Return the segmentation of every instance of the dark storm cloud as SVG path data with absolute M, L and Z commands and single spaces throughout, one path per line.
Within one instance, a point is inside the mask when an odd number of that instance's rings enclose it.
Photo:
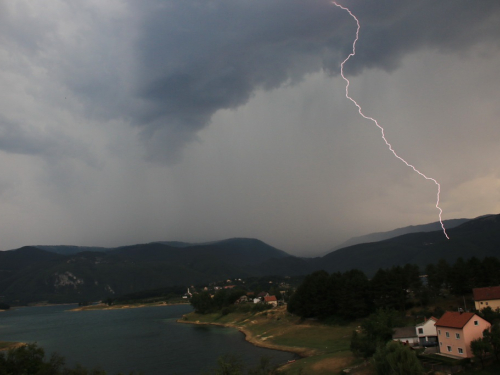
M 398 0 L 382 1 L 369 1 L 355 0 L 341 2 L 351 9 L 361 22 L 360 40 L 357 45 L 356 58 L 351 60 L 347 69 L 351 73 L 356 73 L 367 67 L 378 67 L 389 71 L 395 69 L 404 55 L 422 48 L 434 48 L 444 52 L 461 52 L 480 42 L 494 42 L 498 45 L 500 38 L 500 3 L 496 1 L 484 0 L 474 1 L 470 0 L 424 1 L 402 1 Z
M 155 137 L 159 129 L 167 127 L 175 131 L 166 132 L 175 138 L 175 142 L 170 142 L 170 137 L 162 138 L 174 151 L 209 122 L 212 115 L 219 109 L 235 108 L 245 103 L 257 89 L 273 89 L 287 82 L 296 82 L 309 72 L 317 71 L 322 68 L 337 66 L 340 58 L 337 46 L 348 41 L 338 37 L 343 16 L 326 1 L 297 1 L 281 0 L 272 2 L 228 1 L 202 2 L 196 1 L 151 3 L 143 22 L 144 27 L 142 36 L 138 43 L 141 54 L 140 88 L 136 92 L 146 105 L 136 117 L 137 124 L 146 125 L 145 133 L 148 138 Z
M 148 154 L 151 159 L 174 158 L 184 143 L 195 138 L 196 132 L 208 124 L 213 114 L 220 109 L 235 108 L 247 102 L 257 89 L 271 89 L 301 80 L 305 74 L 323 69 L 332 74 L 338 74 L 340 61 L 349 53 L 355 30 L 354 20 L 345 12 L 326 1 L 281 0 L 269 1 L 150 1 L 146 4 L 141 3 L 142 23 L 141 35 L 137 43 L 140 59 L 135 95 L 141 104 L 131 115 L 135 123 L 143 128 L 143 135 L 150 147 Z M 500 3 L 493 1 L 359 1 L 343 1 L 357 15 L 363 26 L 357 54 L 347 68 L 348 73 L 355 74 L 368 67 L 378 67 L 389 71 L 395 69 L 404 54 L 426 47 L 452 51 L 463 50 L 480 41 L 498 41 Z
M 198 132 L 209 124 L 214 113 L 223 109 L 234 109 L 246 103 L 259 90 L 271 90 L 284 85 L 298 83 L 308 74 L 323 70 L 332 75 L 339 74 L 339 64 L 351 51 L 355 30 L 354 19 L 327 0 L 218 0 L 206 1 L 148 0 L 140 2 L 125 0 L 99 4 L 82 1 L 54 4 L 43 15 L 21 2 L 17 6 L 0 1 L 0 46 L 17 58 L 11 61 L 12 68 L 26 76 L 36 73 L 80 99 L 85 117 L 90 120 L 105 121 L 118 119 L 135 125 L 146 145 L 146 156 L 151 160 L 171 162 L 176 160 L 186 143 L 195 139 Z M 419 49 L 429 48 L 452 52 L 460 52 L 479 42 L 500 42 L 500 2 L 488 0 L 419 1 L 409 0 L 345 0 L 340 2 L 349 7 L 359 19 L 362 27 L 356 55 L 345 68 L 350 75 L 375 67 L 389 71 L 396 69 L 404 56 Z M 46 76 L 38 70 L 30 70 L 31 65 L 45 68 Z
M 80 142 L 59 132 L 49 131 L 45 132 L 33 127 L 27 128 L 21 124 L 10 121 L 4 118 L 0 114 L 0 150 L 8 153 L 43 157 L 41 158 L 52 161 L 60 159 L 71 158 L 83 159 L 90 164 L 94 163 L 93 159 L 89 154 L 86 147 Z

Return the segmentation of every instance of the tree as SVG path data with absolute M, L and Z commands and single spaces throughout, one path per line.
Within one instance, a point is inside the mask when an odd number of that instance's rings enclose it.
M 451 290 L 454 295 L 459 296 L 466 294 L 471 293 L 472 290 L 471 285 L 470 271 L 466 263 L 462 257 L 459 257 L 451 268 L 449 272 L 449 281 Z
M 425 269 L 425 272 L 427 276 L 427 286 L 430 291 L 434 296 L 438 295 L 443 284 L 444 277 L 438 271 L 437 267 L 433 264 L 428 264 Z
M 206 314 L 212 310 L 214 305 L 212 299 L 210 295 L 207 291 L 203 291 L 203 292 L 196 294 L 193 295 L 191 299 L 191 304 L 195 310 L 195 312 L 202 314 Z
M 475 357 L 480 359 L 482 367 L 483 369 L 484 367 L 484 360 L 488 352 L 490 352 L 492 348 L 490 344 L 487 339 L 483 337 L 484 338 L 479 338 L 471 341 L 470 345 L 473 353 Z
M 273 366 L 269 357 L 264 356 L 260 358 L 260 360 L 259 364 L 255 367 L 249 369 L 247 374 L 250 375 L 270 375 L 279 374 L 279 371 L 277 370 L 279 366 Z
M 495 310 L 492 309 L 490 305 L 480 310 L 478 314 L 484 319 L 488 321 L 489 323 L 493 324 L 500 321 L 500 311 L 498 308 Z
M 445 259 L 441 258 L 438 262 L 436 266 L 436 270 L 438 277 L 439 280 L 441 280 L 440 288 L 443 288 L 448 289 L 450 286 L 450 266 L 446 261 Z
M 350 348 L 353 353 L 357 356 L 368 358 L 374 354 L 378 346 L 385 344 L 392 339 L 392 335 L 395 327 L 404 325 L 401 318 L 397 312 L 393 310 L 388 310 L 380 309 L 364 320 L 361 326 L 362 330 L 362 333 L 353 332 Z
M 288 305 L 288 311 L 304 318 L 315 317 L 325 317 L 333 313 L 332 306 L 328 304 L 327 298 L 329 293 L 328 283 L 329 277 L 328 273 L 325 271 L 317 271 L 307 276 L 306 276 L 303 282 L 292 296 Z
M 335 314 L 344 319 L 350 320 L 365 317 L 374 311 L 372 300 L 370 282 L 363 272 L 355 269 L 355 270 L 348 271 L 343 274 L 333 274 L 329 277 L 333 279 L 336 275 L 337 283 L 330 282 L 331 293 L 336 299 L 335 303 L 337 307 Z
M 243 370 L 244 368 L 242 359 L 238 355 L 226 354 L 221 356 L 217 360 L 217 368 L 210 374 L 217 375 L 239 375 L 243 374 Z
M 371 283 L 375 305 L 380 308 L 394 309 L 404 311 L 409 287 L 409 280 L 407 277 L 403 268 L 398 265 L 387 270 L 379 269 L 372 279 Z
M 106 375 L 105 371 L 97 369 L 89 370 L 78 364 L 74 369 L 64 367 L 65 362 L 64 358 L 54 353 L 47 360 L 45 357 L 45 351 L 35 343 L 32 343 L 9 350 L 6 355 L 0 352 L 0 375 L 13 375 L 22 374 L 31 375 L 31 374 L 42 375 Z
M 500 358 L 500 325 L 499 323 L 495 323 L 489 328 L 491 329 L 485 329 L 483 332 L 483 338 L 488 342 L 491 347 L 491 351 L 495 355 L 497 362 Z
M 485 257 L 482 261 L 481 277 L 481 281 L 482 285 L 481 286 L 485 287 L 495 285 L 500 285 L 500 274 L 498 271 L 500 268 L 500 260 L 496 257 Z
M 379 347 L 373 357 L 375 367 L 377 375 L 420 375 L 424 374 L 424 370 L 415 353 L 408 347 L 399 342 L 391 341 L 384 346 Z

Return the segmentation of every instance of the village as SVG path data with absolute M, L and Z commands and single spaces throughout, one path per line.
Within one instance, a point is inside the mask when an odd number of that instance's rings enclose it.
M 397 343 L 413 352 L 422 368 L 433 373 L 455 373 L 487 367 L 494 363 L 500 353 L 500 327 L 498 323 L 500 316 L 500 286 L 472 288 L 472 295 L 467 297 L 468 309 L 465 296 L 462 304 L 460 298 L 449 296 L 456 307 L 452 309 L 443 309 L 436 307 L 430 316 L 407 309 L 404 317 L 389 327 L 390 335 L 380 340 L 384 344 L 390 342 Z M 207 296 L 212 304 L 205 312 L 206 317 L 195 313 L 197 323 L 201 322 L 233 326 L 251 335 L 254 344 L 259 345 L 259 335 L 251 334 L 260 323 L 248 326 L 247 321 L 259 322 L 255 316 L 263 316 L 269 319 L 281 319 L 280 325 L 288 319 L 292 324 L 318 328 L 323 320 L 313 316 L 306 318 L 307 314 L 303 313 L 303 319 L 294 322 L 289 303 L 295 303 L 302 290 L 307 289 L 308 299 L 312 295 L 310 286 L 306 288 L 308 278 L 319 277 L 312 275 L 306 276 L 306 280 L 296 289 L 286 282 L 276 282 L 270 281 L 268 291 L 263 290 L 257 293 L 253 291 L 244 291 L 245 280 L 238 279 L 212 284 L 195 290 L 190 288 L 184 297 L 190 299 L 196 311 L 200 312 L 197 307 L 202 295 Z M 347 348 L 356 358 L 368 360 L 369 366 L 347 366 L 349 373 L 370 374 L 379 373 L 372 366 L 377 355 L 375 344 L 372 351 L 357 351 L 354 335 L 349 344 L 344 338 L 345 344 L 342 351 Z M 367 328 L 370 317 L 348 324 L 342 329 L 344 333 L 347 326 L 353 328 L 356 337 L 371 336 Z M 264 336 L 267 346 L 278 345 L 282 341 L 289 341 L 279 338 L 280 331 L 268 330 Z M 300 353 L 307 357 L 318 357 L 328 352 L 316 348 L 309 351 L 302 346 Z M 291 374 L 305 360 L 285 366 Z M 408 288 L 405 293 L 408 299 L 415 298 L 416 292 Z M 419 279 L 429 288 L 427 276 Z M 255 314 L 250 320 L 250 315 L 240 315 L 245 312 Z M 230 320 L 230 314 L 239 317 Z M 373 315 L 384 310 L 377 310 Z M 269 324 L 263 319 L 262 324 Z M 351 363 L 358 363 L 353 358 Z M 381 338 L 373 338 L 374 342 Z M 298 342 L 293 346 L 300 346 Z

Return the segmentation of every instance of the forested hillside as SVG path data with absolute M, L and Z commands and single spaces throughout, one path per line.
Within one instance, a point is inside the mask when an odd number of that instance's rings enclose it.
M 306 258 L 294 257 L 259 240 L 239 238 L 200 244 L 191 244 L 176 242 L 158 242 L 110 249 L 91 248 L 98 251 L 81 251 L 73 246 L 56 246 L 24 247 L 20 249 L 0 252 L 0 295 L 5 302 L 16 304 L 44 301 L 55 302 L 80 302 L 84 300 L 97 300 L 140 291 L 176 286 L 186 286 L 226 279 L 273 275 L 284 276 L 306 275 L 319 270 L 324 270 L 330 273 L 341 272 L 358 269 L 370 279 L 381 269 L 410 264 L 418 266 L 422 272 L 428 264 L 436 264 L 440 258 L 451 264 L 460 257 L 467 259 L 474 256 L 481 260 L 486 257 L 498 258 L 500 254 L 500 214 L 475 219 L 448 230 L 449 241 L 441 231 L 408 234 L 383 241 L 352 246 L 338 250 L 319 258 Z

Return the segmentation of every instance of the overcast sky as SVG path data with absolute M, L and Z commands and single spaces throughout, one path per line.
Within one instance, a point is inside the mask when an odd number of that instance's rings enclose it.
M 345 83 L 340 76 L 340 64 L 351 51 L 356 29 L 354 18 L 327 0 L 48 0 L 0 0 L 0 249 L 6 250 L 28 245 L 116 246 L 164 240 L 199 242 L 235 237 L 254 237 L 295 255 L 320 254 L 352 236 L 437 221 L 436 185 L 418 175 L 391 154 L 374 124 L 360 117 L 355 106 L 345 98 Z M 378 120 L 397 153 L 441 184 L 443 220 L 500 212 L 500 2 L 496 0 L 337 0 L 358 16 L 361 28 L 355 56 L 344 66 L 351 83 L 350 94 L 360 103 L 365 114 Z

